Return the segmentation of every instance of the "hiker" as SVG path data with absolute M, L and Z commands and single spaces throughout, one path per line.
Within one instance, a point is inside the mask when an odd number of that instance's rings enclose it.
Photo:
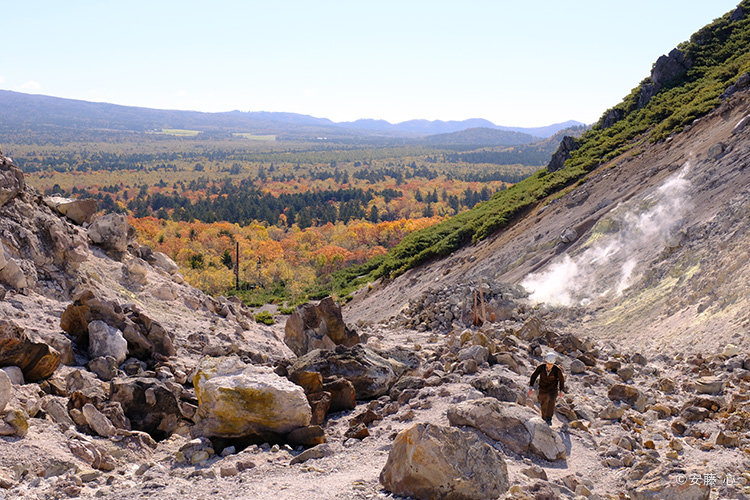
M 531 397 L 533 390 L 533 386 L 538 376 L 539 378 L 538 399 L 541 409 L 542 417 L 548 425 L 552 425 L 552 417 L 554 413 L 556 398 L 561 397 L 564 393 L 564 377 L 561 368 L 555 364 L 556 358 L 555 353 L 551 352 L 545 356 L 545 363 L 538 366 L 531 376 L 530 381 L 530 388 L 528 394 Z

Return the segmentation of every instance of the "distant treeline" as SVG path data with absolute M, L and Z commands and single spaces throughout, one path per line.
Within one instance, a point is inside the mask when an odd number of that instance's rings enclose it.
M 504 165 L 518 164 L 528 166 L 541 166 L 549 162 L 551 155 L 550 151 L 538 150 L 536 151 L 475 151 L 459 153 L 449 153 L 445 154 L 445 160 L 449 163 L 459 163 L 461 162 L 474 164 L 481 163 Z M 519 182 L 521 179 L 513 181 L 506 182 Z

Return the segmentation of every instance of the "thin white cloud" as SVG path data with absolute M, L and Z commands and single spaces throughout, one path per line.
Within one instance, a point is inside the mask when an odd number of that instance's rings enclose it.
M 4 77 L 0 75 L 0 84 L 4 83 Z
M 26 82 L 25 82 L 19 86 L 19 90 L 29 91 L 33 91 L 40 90 L 42 86 L 41 85 L 41 84 L 35 81 L 28 81 Z

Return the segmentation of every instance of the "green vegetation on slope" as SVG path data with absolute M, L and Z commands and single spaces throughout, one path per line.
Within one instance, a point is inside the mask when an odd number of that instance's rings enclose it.
M 444 256 L 469 243 L 481 240 L 506 226 L 520 214 L 534 206 L 546 197 L 577 181 L 596 167 L 621 154 L 645 139 L 655 142 L 664 139 L 719 105 L 721 93 L 743 73 L 750 71 L 750 0 L 744 0 L 740 5 L 745 13 L 745 19 L 730 21 L 730 14 L 726 14 L 700 30 L 678 48 L 693 62 L 686 75 L 664 87 L 640 109 L 637 103 L 643 87 L 652 82 L 647 78 L 614 108 L 622 117 L 612 125 L 604 129 L 601 122 L 578 139 L 580 146 L 566 163 L 562 170 L 550 173 L 544 169 L 506 190 L 498 192 L 488 201 L 441 223 L 408 235 L 388 253 L 361 265 L 341 271 L 332 276 L 327 288 L 318 293 L 329 291 L 343 295 L 369 281 L 382 277 L 394 277 L 431 259 Z

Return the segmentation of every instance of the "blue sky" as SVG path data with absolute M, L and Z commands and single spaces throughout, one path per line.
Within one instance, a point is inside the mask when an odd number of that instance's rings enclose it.
M 502 125 L 536 126 L 573 119 L 591 123 L 647 76 L 654 61 L 704 25 L 735 7 L 737 0 L 577 1 L 354 1 L 118 1 L 26 1 L 3 4 L 3 33 L 0 48 L 0 89 L 157 108 L 209 111 L 287 111 L 331 118 L 338 121 L 369 117 L 394 122 L 415 118 L 451 120 L 481 117 Z

